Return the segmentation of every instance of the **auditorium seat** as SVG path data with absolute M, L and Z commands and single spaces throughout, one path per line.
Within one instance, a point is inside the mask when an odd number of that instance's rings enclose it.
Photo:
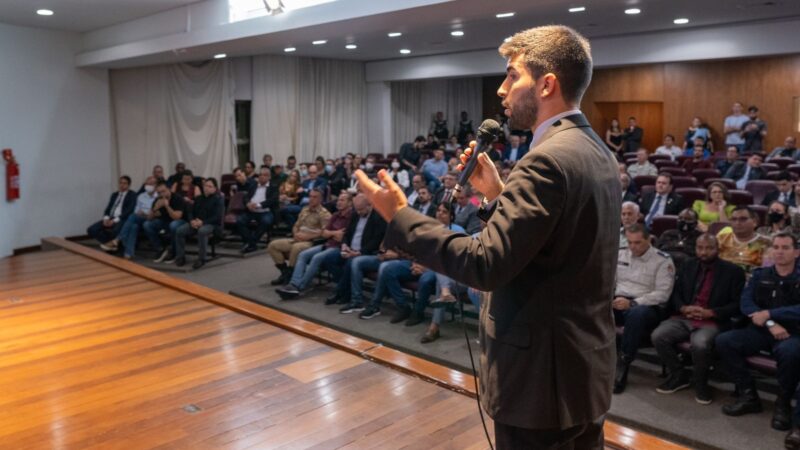
M 752 194 L 753 198 L 752 204 L 761 204 L 765 196 L 770 193 L 777 190 L 777 186 L 773 180 L 751 180 L 746 183 L 745 190 Z
M 640 190 L 640 196 L 643 197 L 651 193 L 655 192 L 655 185 L 644 185 Z
M 633 181 L 637 187 L 640 191 L 645 186 L 651 185 L 655 185 L 655 183 L 657 176 L 651 175 L 640 175 L 635 177 L 634 177 Z
M 395 158 L 399 158 L 399 153 L 389 153 L 388 155 L 387 153 L 386 159 L 387 159 L 391 160 Z
M 730 190 L 736 189 L 736 185 L 734 181 L 726 178 L 707 178 L 703 181 L 703 185 L 707 190 L 710 183 L 716 182 L 720 183 Z
M 693 169 L 692 174 L 698 181 L 698 185 L 704 185 L 705 180 L 711 178 L 719 178 L 721 175 L 718 170 L 714 169 Z
M 778 157 L 780 158 L 776 158 L 770 159 L 769 163 L 778 165 L 779 166 L 779 170 L 783 170 L 786 169 L 789 165 L 793 165 L 797 162 L 792 158 L 782 157 Z
M 695 177 L 691 176 L 673 176 L 672 183 L 675 188 L 688 187 L 697 187 L 697 181 Z
M 678 167 L 678 165 L 677 161 L 674 161 L 666 159 L 659 159 L 654 162 L 654 164 L 659 170 L 659 171 L 666 167 Z
M 708 229 L 708 233 L 714 235 L 718 234 L 722 229 L 728 226 L 730 226 L 730 223 L 726 222 L 714 222 L 709 225 Z
M 715 151 L 712 156 L 712 158 L 715 162 L 718 161 L 726 159 L 726 151 Z
M 635 164 L 636 164 L 637 161 L 636 158 L 626 158 L 625 161 L 626 165 L 629 166 Z
M 246 208 L 245 205 L 245 192 L 236 192 L 230 199 L 227 210 L 224 217 L 223 226 L 235 227 L 238 215 L 244 212 Z
M 761 169 L 765 172 L 776 171 L 782 169 L 779 165 L 772 162 L 769 163 L 765 162 L 761 164 Z
M 731 204 L 738 206 L 743 205 L 747 206 L 753 204 L 753 194 L 746 190 L 740 190 L 734 189 L 729 191 L 730 198 L 731 200 Z
M 786 169 L 791 173 L 800 176 L 800 164 L 792 164 L 786 167 Z
M 707 190 L 703 188 L 695 187 L 684 187 L 682 188 L 676 188 L 675 190 L 676 194 L 680 195 L 684 200 L 684 205 L 687 207 L 691 207 L 695 200 L 706 200 L 707 196 Z
M 777 371 L 777 362 L 773 357 L 763 354 L 755 355 L 745 358 L 748 366 L 760 372 L 771 375 L 775 375 Z
M 623 153 L 623 158 L 626 160 L 631 159 L 635 159 L 637 155 L 636 152 L 625 152 L 627 153 Z
M 757 214 L 759 218 L 759 224 L 765 224 L 767 214 L 769 209 L 768 206 L 757 204 L 753 204 L 748 207 Z
M 684 162 L 693 158 L 692 156 L 682 155 L 680 156 L 678 156 L 677 159 L 679 166 L 682 166 Z
M 656 161 L 663 160 L 671 161 L 671 157 L 668 155 L 661 155 L 651 154 L 648 158 L 651 163 L 655 164 Z
M 659 167 L 659 172 L 664 172 L 672 174 L 674 176 L 687 176 L 686 170 L 685 169 L 680 167 L 675 167 L 665 166 L 660 168 Z
M 674 215 L 664 215 L 653 218 L 651 226 L 651 232 L 654 236 L 658 237 L 665 231 L 677 228 L 678 216 Z
M 784 172 L 783 170 L 779 170 L 777 171 L 771 171 L 767 173 L 766 178 L 768 180 L 777 180 L 780 175 Z M 789 172 L 788 172 L 790 176 L 793 181 L 797 181 L 800 177 L 797 173 Z

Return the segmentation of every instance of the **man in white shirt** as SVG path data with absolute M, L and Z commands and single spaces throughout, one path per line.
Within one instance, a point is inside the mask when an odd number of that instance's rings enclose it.
M 743 150 L 744 146 L 744 139 L 741 135 L 742 127 L 750 118 L 742 112 L 744 106 L 739 102 L 735 102 L 732 107 L 732 114 L 726 117 L 724 121 L 724 126 L 725 142 L 726 146 L 735 146 L 740 154 Z
M 136 206 L 133 214 L 130 215 L 124 223 L 118 236 L 114 239 L 105 244 L 101 244 L 102 249 L 108 251 L 116 251 L 121 243 L 124 249 L 124 258 L 131 259 L 134 255 L 137 240 L 139 232 L 144 222 L 149 218 L 152 208 L 154 202 L 157 197 L 156 188 L 157 180 L 155 176 L 150 176 L 146 180 L 142 188 L 143 192 L 136 197 Z
M 649 162 L 647 149 L 641 148 L 637 152 L 637 159 L 636 163 L 630 165 L 627 170 L 631 178 L 642 175 L 657 175 L 658 173 L 657 167 Z
M 262 167 L 259 173 L 257 186 L 251 191 L 246 203 L 247 210 L 237 218 L 237 230 L 242 237 L 243 243 L 241 253 L 248 253 L 257 250 L 257 243 L 273 224 L 275 213 L 279 206 L 279 188 L 271 184 L 271 168 Z M 254 233 L 250 231 L 250 222 L 254 222 L 258 225 Z
M 119 180 L 118 191 L 112 194 L 104 211 L 103 219 L 91 225 L 87 230 L 88 235 L 102 244 L 106 244 L 117 236 L 128 217 L 133 213 L 136 203 L 136 195 L 129 190 L 131 182 L 131 178 L 124 174 Z
M 683 150 L 678 146 L 674 145 L 674 138 L 671 134 L 667 134 L 664 139 L 663 145 L 658 147 L 655 152 L 656 155 L 665 155 L 669 156 L 672 161 L 683 154 Z
M 409 205 L 413 205 L 416 201 L 418 197 L 418 189 L 426 185 L 423 177 L 420 173 L 413 176 L 411 186 L 407 192 L 407 200 Z

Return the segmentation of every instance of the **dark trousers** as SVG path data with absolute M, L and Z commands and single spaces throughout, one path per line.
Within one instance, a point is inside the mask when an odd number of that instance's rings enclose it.
M 746 357 L 757 354 L 761 351 L 770 351 L 777 361 L 777 379 L 780 386 L 781 396 L 792 398 L 797 396 L 797 388 L 800 381 L 800 335 L 791 335 L 788 339 L 777 341 L 766 327 L 758 327 L 752 324 L 745 328 L 734 330 L 719 334 L 716 339 L 716 350 L 722 361 L 727 372 L 738 386 L 752 386 L 753 381 L 746 363 Z M 800 397 L 794 411 L 794 419 L 796 424 L 800 424 Z
M 111 227 L 105 227 L 102 221 L 98 221 L 87 228 L 87 234 L 92 238 L 104 244 L 116 238 L 121 230 L 124 223 L 121 221 L 116 223 Z
M 621 353 L 633 360 L 634 359 L 642 342 L 645 337 L 649 336 L 659 323 L 660 315 L 659 306 L 654 306 L 639 305 L 624 311 L 614 309 L 614 315 L 615 321 L 618 326 L 624 326 L 624 330 L 620 347 Z
M 257 243 L 265 233 L 269 230 L 273 223 L 274 217 L 272 211 L 258 212 L 247 211 L 237 217 L 236 224 L 238 232 L 242 238 L 244 243 L 251 247 L 255 247 Z M 258 224 L 254 233 L 250 231 L 249 225 L 253 220 Z
M 496 450 L 517 449 L 544 450 L 602 450 L 604 446 L 604 438 L 603 427 L 605 416 L 594 422 L 580 425 L 565 429 L 529 429 L 516 427 L 496 422 L 494 423 L 495 433 L 495 446 Z
M 708 372 L 713 358 L 712 353 L 715 338 L 719 332 L 716 326 L 707 326 L 696 328 L 690 320 L 678 318 L 672 318 L 661 323 L 652 333 L 651 340 L 659 356 L 666 366 L 670 374 L 677 372 L 683 368 L 675 346 L 682 342 L 689 341 L 693 364 L 695 381 L 705 383 L 708 378 Z

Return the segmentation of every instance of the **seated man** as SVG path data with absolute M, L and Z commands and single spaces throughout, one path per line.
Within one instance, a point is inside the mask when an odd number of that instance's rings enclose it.
M 431 217 L 435 217 L 436 207 L 432 199 L 432 196 L 428 187 L 426 186 L 421 186 L 417 191 L 417 198 L 416 202 L 411 206 L 417 210 L 424 215 Z
M 716 164 L 716 168 L 723 177 L 727 172 L 734 164 L 738 162 L 738 150 L 736 146 L 728 146 L 726 151 L 726 155 L 725 159 L 719 160 Z
M 173 237 L 178 228 L 186 223 L 185 217 L 187 206 L 183 200 L 182 196 L 174 195 L 165 182 L 159 182 L 156 186 L 156 190 L 158 197 L 153 204 L 150 213 L 142 226 L 144 232 L 153 248 L 159 256 L 154 262 L 160 263 L 166 260 L 174 261 L 175 255 L 175 247 L 172 245 L 166 249 L 163 249 L 160 233 L 164 230 L 167 230 L 170 241 L 174 242 Z
M 797 206 L 794 191 L 794 185 L 791 175 L 787 170 L 782 170 L 775 179 L 775 183 L 778 189 L 770 192 L 764 197 L 761 204 L 765 206 L 771 205 L 775 200 L 783 203 L 790 207 L 794 207 Z
M 442 185 L 435 193 L 433 197 L 433 203 L 437 205 L 443 202 L 450 202 L 455 191 L 454 189 L 457 182 L 457 173 L 453 172 L 447 172 L 442 178 Z
M 327 180 L 319 176 L 319 169 L 313 164 L 308 166 L 307 171 L 307 177 L 303 179 L 300 190 L 298 188 L 299 199 L 297 204 L 288 204 L 280 209 L 281 219 L 288 225 L 293 227 L 297 219 L 299 214 L 303 207 L 309 204 L 310 198 L 310 193 L 315 190 L 321 193 L 321 202 L 326 201 L 325 197 L 327 190 Z
M 353 204 L 350 193 L 342 191 L 337 198 L 336 205 L 337 210 L 332 216 L 320 237 L 327 239 L 326 243 L 313 246 L 301 252 L 298 256 L 289 284 L 275 290 L 284 300 L 296 298 L 309 286 L 314 277 L 319 271 L 323 263 L 331 254 L 339 253 L 345 233 L 353 215 Z
M 672 161 L 676 161 L 676 158 L 683 155 L 683 151 L 680 146 L 675 145 L 674 135 L 668 134 L 664 137 L 663 146 L 659 146 L 655 151 L 654 154 L 659 155 L 664 155 L 669 156 Z
M 231 188 L 232 192 L 244 192 L 246 197 L 250 196 L 252 191 L 256 188 L 257 182 L 255 179 L 248 177 L 242 169 L 237 167 L 233 171 L 236 183 Z
M 723 228 L 717 235 L 717 240 L 719 244 L 719 254 L 720 258 L 738 265 L 744 269 L 747 274 L 751 273 L 753 269 L 762 265 L 763 256 L 769 245 L 769 239 L 756 233 L 758 225 L 758 217 L 756 213 L 746 206 L 738 206 L 732 211 L 730 219 L 731 226 Z
M 723 414 L 735 416 L 762 411 L 762 405 L 746 363 L 746 357 L 765 351 L 770 351 L 777 361 L 777 378 L 780 389 L 776 402 L 771 425 L 776 430 L 792 430 L 785 440 L 786 449 L 800 449 L 800 402 L 792 412 L 791 399 L 797 397 L 797 390 L 800 379 L 800 273 L 796 267 L 798 255 L 796 238 L 790 233 L 782 232 L 772 237 L 771 249 L 775 263 L 774 267 L 756 269 L 746 286 L 741 298 L 741 312 L 750 318 L 751 323 L 745 328 L 728 331 L 717 336 L 716 349 L 728 374 L 733 378 L 739 395 L 735 402 L 722 407 Z
M 634 224 L 626 230 L 628 249 L 620 250 L 618 259 L 616 292 L 612 305 L 616 324 L 624 327 L 617 364 L 613 390 L 615 394 L 623 392 L 626 386 L 629 367 L 635 358 L 642 340 L 655 329 L 661 318 L 662 308 L 668 300 L 673 288 L 675 269 L 669 254 L 657 250 L 650 245 L 650 234 L 641 224 Z
M 415 174 L 412 178 L 410 187 L 406 192 L 407 200 L 409 205 L 414 205 L 416 202 L 419 188 L 426 185 L 423 176 L 420 174 Z
M 705 154 L 706 150 L 701 137 L 695 140 L 692 152 L 692 158 L 684 161 L 681 167 L 685 169 L 690 175 L 694 169 L 713 169 L 715 164 L 709 159 L 707 159 Z
M 171 189 L 173 185 L 180 183 L 183 173 L 186 169 L 185 163 L 181 162 L 177 162 L 175 168 L 175 173 L 168 177 L 166 181 L 168 187 Z
M 683 198 L 679 195 L 673 192 L 672 175 L 668 173 L 662 173 L 657 176 L 655 184 L 655 192 L 644 195 L 640 203 L 641 211 L 645 218 L 645 225 L 649 230 L 654 218 L 664 215 L 676 215 L 684 208 L 683 203 Z
M 192 208 L 188 210 L 188 222 L 180 226 L 173 237 L 175 252 L 175 264 L 180 267 L 185 264 L 185 246 L 187 238 L 196 235 L 198 242 L 198 258 L 193 265 L 193 269 L 198 269 L 206 263 L 207 250 L 209 237 L 213 234 L 220 234 L 222 230 L 222 221 L 224 214 L 224 204 L 222 196 L 218 193 L 218 185 L 215 178 L 206 178 L 203 183 L 203 195 L 197 198 Z
M 690 258 L 695 256 L 695 244 L 696 240 L 702 233 L 697 230 L 698 216 L 696 212 L 692 209 L 687 208 L 679 213 L 678 218 L 677 229 L 667 230 L 659 237 L 656 243 L 656 247 L 661 250 L 670 254 L 677 269 L 679 270 L 684 262 Z
M 630 176 L 626 173 L 620 173 L 620 180 L 622 187 L 622 202 L 633 202 L 638 204 L 638 194 L 635 192 L 636 186 L 632 184 Z
M 270 182 L 271 176 L 270 169 L 262 167 L 257 178 L 257 184 L 247 197 L 245 204 L 247 210 L 237 217 L 236 223 L 238 231 L 243 240 L 242 253 L 248 253 L 257 250 L 257 243 L 272 225 L 279 205 L 279 186 Z M 252 220 L 258 224 L 255 232 L 251 232 L 249 227 Z
M 311 247 L 314 240 L 322 237 L 322 231 L 327 225 L 331 217 L 330 212 L 322 206 L 323 192 L 315 188 L 308 195 L 309 202 L 300 212 L 297 220 L 294 224 L 292 230 L 292 237 L 273 240 L 268 246 L 267 250 L 279 270 L 280 276 L 270 282 L 274 286 L 289 283 L 299 253 Z M 315 169 L 315 166 L 310 166 L 309 170 Z
M 789 136 L 785 138 L 783 147 L 776 147 L 769 155 L 766 159 L 767 162 L 774 158 L 791 158 L 797 160 L 800 158 L 800 153 L 796 146 L 796 138 L 793 136 Z
M 433 152 L 433 158 L 428 159 L 422 164 L 421 171 L 430 191 L 435 193 L 441 185 L 441 180 L 444 175 L 448 173 L 449 167 L 447 163 L 444 159 L 444 149 L 435 149 Z
M 463 188 L 465 189 L 456 194 L 456 202 L 454 214 L 454 219 L 453 223 L 464 229 L 467 234 L 473 234 L 479 232 L 481 229 L 481 220 L 477 215 L 478 211 L 478 207 L 471 203 L 470 200 L 471 194 L 469 188 Z
M 647 160 L 649 156 L 647 149 L 641 148 L 636 151 L 636 162 L 627 167 L 627 172 L 632 179 L 641 175 L 658 175 L 658 168 Z
M 640 212 L 639 205 L 633 202 L 627 201 L 622 204 L 621 211 L 620 243 L 619 249 L 628 249 L 628 243 L 626 235 L 626 229 L 631 226 L 637 223 L 641 216 Z
M 509 139 L 509 143 L 508 144 L 503 152 L 502 161 L 506 163 L 515 163 L 524 157 L 528 150 L 528 146 L 522 144 L 520 135 L 512 134 Z
M 87 230 L 87 234 L 101 243 L 101 249 L 112 252 L 115 248 L 104 245 L 117 237 L 122 227 L 127 219 L 133 212 L 136 205 L 136 194 L 130 191 L 131 178 L 127 176 L 123 176 L 119 178 L 118 187 L 120 189 L 112 194 L 104 211 L 103 219 L 91 225 Z
M 735 181 L 737 189 L 743 190 L 746 186 L 747 182 L 751 180 L 758 180 L 766 178 L 766 173 L 761 167 L 763 160 L 763 156 L 758 153 L 754 153 L 745 161 L 738 161 L 731 166 L 723 176 L 724 177 Z
M 156 184 L 161 181 L 165 181 L 163 167 L 160 165 L 155 165 L 152 170 L 152 175 L 155 179 Z M 145 192 L 145 186 L 148 184 L 146 180 L 137 192 L 137 196 Z
M 133 257 L 140 228 L 150 215 L 153 204 L 157 196 L 155 189 L 157 181 L 154 176 L 149 176 L 145 182 L 143 192 L 137 196 L 137 201 L 134 213 L 129 216 L 122 228 L 117 238 L 109 242 L 107 246 L 116 250 L 121 243 L 124 248 L 124 259 L 130 259 Z
M 696 239 L 696 258 L 689 259 L 679 271 L 669 303 L 673 316 L 659 325 L 651 335 L 651 340 L 668 372 L 668 379 L 656 389 L 659 393 L 670 394 L 694 384 L 696 401 L 701 404 L 710 404 L 713 399 L 712 391 L 708 384 L 708 373 L 713 360 L 713 344 L 717 334 L 730 328 L 732 318 L 738 314 L 739 301 L 745 280 L 744 272 L 736 265 L 719 259 L 716 238 L 709 234 L 703 234 Z M 692 376 L 683 366 L 674 345 L 690 340 L 694 372 Z

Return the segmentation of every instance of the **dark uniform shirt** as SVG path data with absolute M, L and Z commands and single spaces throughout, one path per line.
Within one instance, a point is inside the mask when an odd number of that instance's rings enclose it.
M 771 319 L 779 323 L 792 334 L 800 333 L 800 273 L 797 269 L 787 276 L 783 277 L 779 275 L 774 267 L 755 269 L 742 294 L 741 309 L 743 314 L 748 315 L 761 310 L 769 310 Z

